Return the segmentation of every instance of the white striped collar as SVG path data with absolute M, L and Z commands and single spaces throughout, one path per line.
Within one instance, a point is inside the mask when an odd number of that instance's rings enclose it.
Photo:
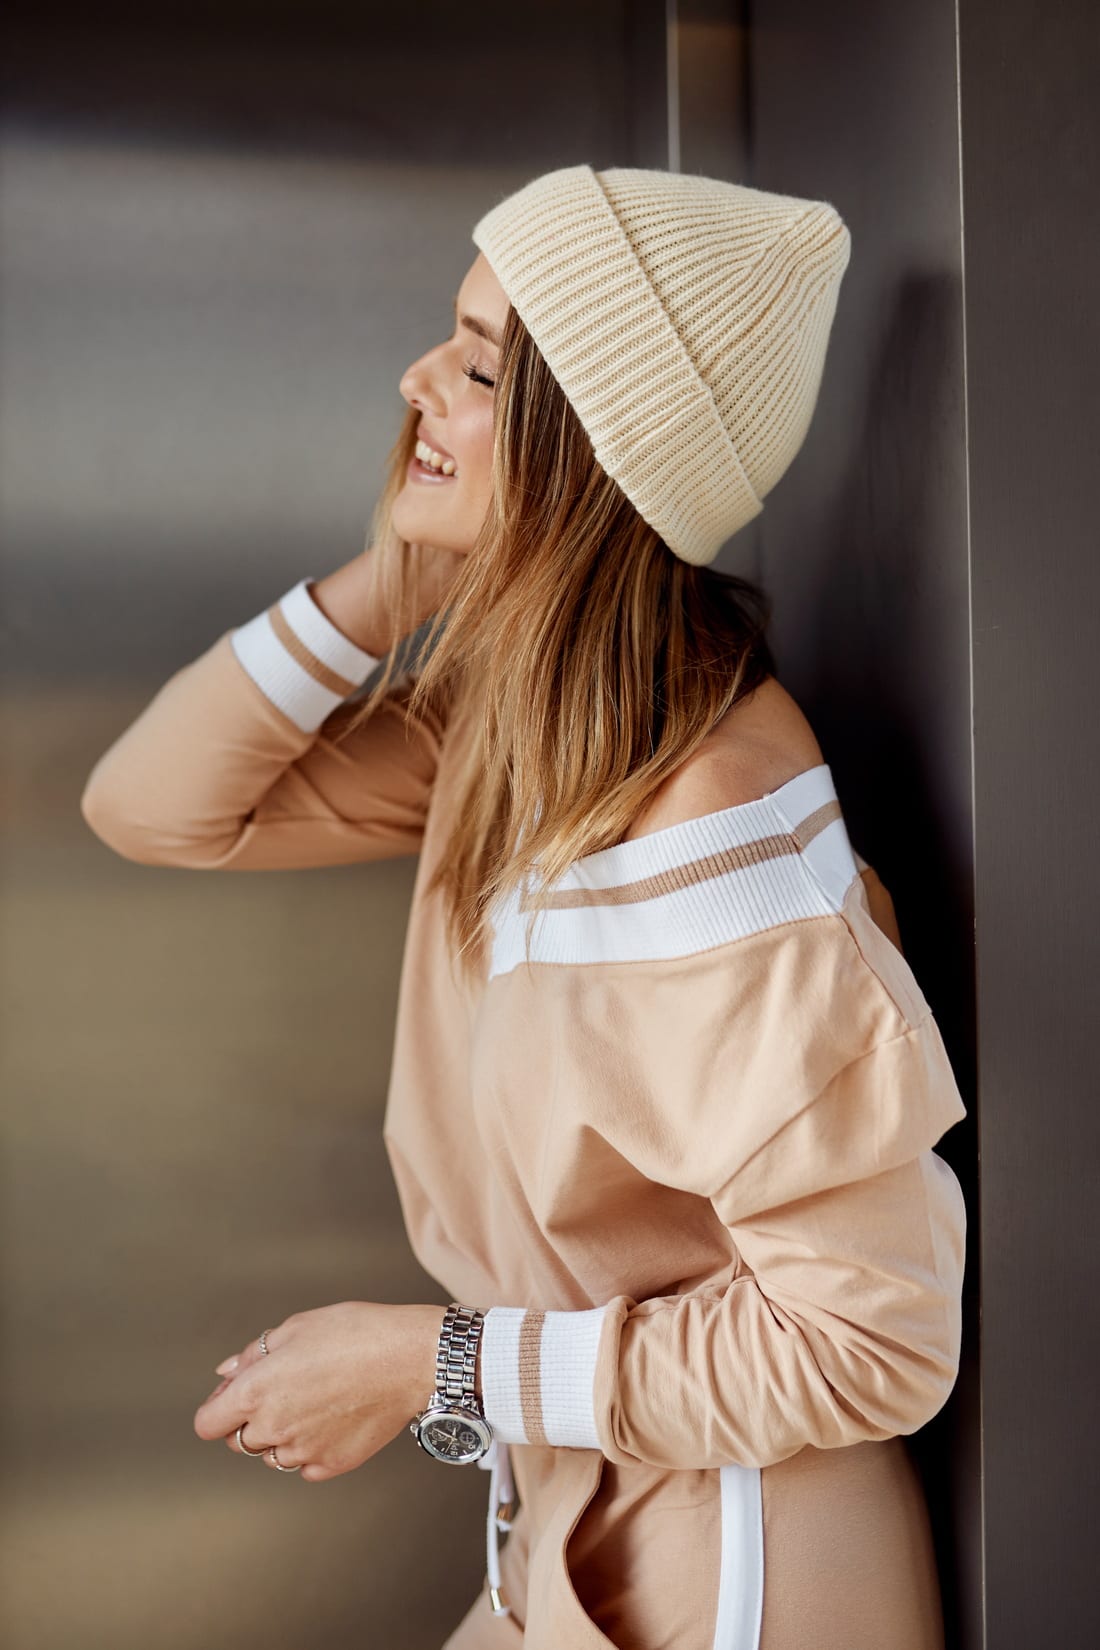
M 793 919 L 837 912 L 860 864 L 850 845 L 829 765 L 823 763 L 802 772 L 765 796 L 677 823 L 578 858 L 548 890 L 552 907 L 537 915 L 531 939 L 531 962 L 558 963 L 647 960 L 691 954 Z M 531 916 L 520 891 L 516 891 L 493 912 L 494 932 L 490 976 L 505 973 L 524 960 L 524 933 Z

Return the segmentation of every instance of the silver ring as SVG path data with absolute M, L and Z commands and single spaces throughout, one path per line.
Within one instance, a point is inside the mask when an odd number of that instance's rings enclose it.
M 276 1446 L 270 1446 L 264 1453 L 269 1462 L 279 1471 L 292 1473 L 300 1470 L 300 1464 L 295 1466 L 287 1466 L 279 1462 L 276 1451 Z
M 250 1449 L 244 1441 L 242 1434 L 246 1422 L 239 1425 L 236 1430 L 236 1440 L 241 1450 L 247 1455 L 257 1457 L 265 1455 L 269 1446 L 264 1446 L 257 1450 Z
M 269 1355 L 269 1349 L 267 1345 L 267 1333 L 266 1329 L 259 1338 L 259 1350 L 262 1355 Z

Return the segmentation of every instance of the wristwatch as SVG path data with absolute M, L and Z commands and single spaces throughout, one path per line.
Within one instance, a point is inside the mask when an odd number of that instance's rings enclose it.
M 409 1427 L 421 1447 L 436 1459 L 454 1464 L 470 1464 L 486 1454 L 494 1440 L 492 1428 L 484 1416 L 475 1386 L 476 1351 L 485 1316 L 480 1310 L 451 1302 L 447 1308 L 440 1332 L 437 1354 L 436 1387 L 423 1410 L 414 1417 Z

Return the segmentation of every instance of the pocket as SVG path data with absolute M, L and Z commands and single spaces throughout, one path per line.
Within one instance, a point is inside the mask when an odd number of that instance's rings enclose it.
M 583 1542 L 588 1521 L 599 1518 L 599 1495 L 607 1459 L 598 1451 L 559 1449 L 560 1479 L 538 1538 L 539 1555 L 533 1557 L 529 1575 L 528 1612 L 525 1635 L 525 1650 L 621 1650 L 602 1630 L 576 1591 L 571 1566 L 575 1538 Z
M 562 1552 L 564 1576 L 571 1602 L 587 1636 L 576 1644 L 619 1648 L 599 1623 L 607 1619 L 609 1580 L 612 1592 L 617 1590 L 618 1584 L 598 1562 L 606 1525 L 607 1490 L 611 1488 L 612 1466 L 602 1454 L 597 1455 L 591 1486 L 567 1533 Z M 574 1641 L 572 1637 L 565 1641 L 572 1645 Z
M 590 1638 L 584 1642 L 640 1650 L 662 1650 L 673 1644 L 680 1650 L 713 1650 L 723 1579 L 723 1494 L 718 1469 L 664 1469 L 641 1464 L 617 1464 L 602 1458 L 599 1475 L 572 1527 L 564 1556 L 572 1595 Z

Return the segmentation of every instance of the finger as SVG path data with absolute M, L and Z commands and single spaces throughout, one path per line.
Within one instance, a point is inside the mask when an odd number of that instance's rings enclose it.
M 229 1437 L 249 1416 L 252 1406 L 242 1401 L 246 1395 L 235 1381 L 229 1380 L 213 1393 L 196 1411 L 193 1422 L 194 1430 L 200 1438 L 209 1441 Z
M 253 1339 L 243 1350 L 224 1359 L 215 1369 L 215 1373 L 232 1377 L 241 1373 L 265 1355 L 260 1347 L 260 1336 Z M 269 1354 L 272 1349 L 271 1340 L 272 1331 L 266 1335 L 265 1341 Z
M 298 1476 L 306 1482 L 317 1483 L 327 1481 L 341 1474 L 337 1471 L 318 1464 L 304 1464 Z M 280 1450 L 280 1460 L 284 1459 L 284 1454 Z

